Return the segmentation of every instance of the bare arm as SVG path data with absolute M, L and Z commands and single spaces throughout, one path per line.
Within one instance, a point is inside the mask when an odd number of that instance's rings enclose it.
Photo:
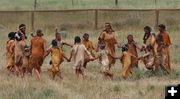
M 85 47 L 85 52 L 92 58 L 91 54 Z
M 118 48 L 122 48 L 122 47 L 118 41 L 118 39 L 116 35 L 114 37 L 116 44 Z
M 74 46 L 66 42 L 62 43 L 68 46 L 72 47 Z
M 98 50 L 93 44 L 92 42 L 92 47 L 97 53 L 98 51 Z
M 13 49 L 15 44 L 13 44 L 15 43 L 11 44 L 10 49 L 10 53 L 13 53 Z
M 159 46 L 157 50 L 158 52 L 162 50 L 162 48 L 165 48 L 165 45 L 163 44 L 161 44 L 160 47 Z
M 108 53 L 108 56 L 109 54 L 112 58 L 117 59 L 118 59 L 118 57 L 111 55 L 113 54 Z
M 118 48 L 122 48 L 122 47 L 118 41 L 117 46 Z
M 63 58 L 65 58 L 69 63 L 70 61 L 63 52 L 62 54 Z
M 46 40 L 45 40 L 43 45 L 45 45 L 43 47 L 44 51 L 44 55 L 45 55 L 47 51 L 46 46 Z
M 142 51 L 142 47 L 141 49 L 135 42 L 134 45 L 134 46 L 141 51 Z
M 122 54 L 117 58 L 122 59 L 122 57 L 125 55 Z
M 32 41 L 30 39 L 30 48 L 29 48 L 31 52 L 32 48 Z
M 139 60 L 146 57 L 150 55 L 149 51 L 148 53 L 147 53 L 137 59 Z
M 99 50 L 99 42 L 98 40 L 96 51 L 97 49 L 97 53 Z
M 138 57 L 134 56 L 136 55 L 131 54 L 130 53 L 131 57 L 138 59 Z
M 74 51 L 75 50 L 71 50 L 69 60 L 70 62 Z
M 96 56 L 93 60 L 95 60 L 101 57 L 101 54 L 100 54 Z
M 44 55 L 44 58 L 49 55 L 49 54 L 52 50 L 52 48 L 49 48 Z

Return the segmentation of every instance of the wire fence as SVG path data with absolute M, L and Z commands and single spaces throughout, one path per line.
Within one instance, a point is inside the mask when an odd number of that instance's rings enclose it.
M 18 24 L 24 23 L 25 24 L 31 29 L 33 30 L 37 28 L 49 29 L 53 28 L 57 26 L 61 28 L 69 28 L 88 29 L 100 29 L 104 27 L 104 23 L 106 22 L 110 22 L 113 26 L 113 27 L 117 28 L 136 27 L 141 26 L 148 25 L 156 27 L 159 23 L 162 23 L 168 26 L 179 26 L 180 24 L 180 18 L 179 20 L 180 13 L 180 9 L 74 9 L 70 10 L 33 10 L 13 11 L 0 11 L 0 28 L 2 27 L 11 29 L 16 28 L 17 28 Z

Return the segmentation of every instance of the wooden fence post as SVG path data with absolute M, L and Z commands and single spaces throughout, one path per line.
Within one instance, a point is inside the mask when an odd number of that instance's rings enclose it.
M 97 31 L 98 27 L 98 11 L 99 10 L 95 9 L 95 28 Z
M 115 5 L 118 6 L 118 0 L 115 0 Z
M 34 11 L 32 11 L 31 14 L 31 27 L 33 31 L 34 29 Z
M 37 4 L 37 0 L 34 0 L 34 10 L 36 10 Z
M 155 11 L 156 18 L 155 23 L 155 27 L 158 27 L 159 23 L 159 10 L 158 9 L 156 10 Z
M 72 6 L 74 6 L 74 0 L 72 0 Z

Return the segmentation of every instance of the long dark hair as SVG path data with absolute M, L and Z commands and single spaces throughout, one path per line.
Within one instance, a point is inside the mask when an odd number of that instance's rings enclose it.
M 111 32 L 115 32 L 114 31 L 112 28 L 111 24 L 107 22 L 106 24 L 105 22 L 105 25 L 109 25 L 110 27 Z M 103 30 L 107 32 L 107 29 Z
M 146 41 L 150 36 L 151 31 L 151 27 L 147 26 L 146 27 L 145 25 L 144 30 L 148 30 L 149 31 L 148 35 L 146 32 L 144 35 L 143 39 L 143 43 L 146 43 Z
M 9 41 L 8 39 L 7 43 L 11 40 L 15 40 L 15 36 L 16 32 L 10 32 L 8 35 Z
M 22 32 L 24 34 L 25 38 L 26 39 L 27 39 L 26 32 L 21 30 L 23 29 L 22 28 L 27 26 L 24 24 L 20 24 L 19 27 L 20 32 Z

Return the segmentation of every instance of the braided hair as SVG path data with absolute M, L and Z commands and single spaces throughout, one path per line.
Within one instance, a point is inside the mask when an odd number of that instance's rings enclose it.
M 146 41 L 150 36 L 151 31 L 151 27 L 147 26 L 146 27 L 145 25 L 144 30 L 148 30 L 149 31 L 148 35 L 146 32 L 144 35 L 143 40 L 145 44 L 146 42 Z

